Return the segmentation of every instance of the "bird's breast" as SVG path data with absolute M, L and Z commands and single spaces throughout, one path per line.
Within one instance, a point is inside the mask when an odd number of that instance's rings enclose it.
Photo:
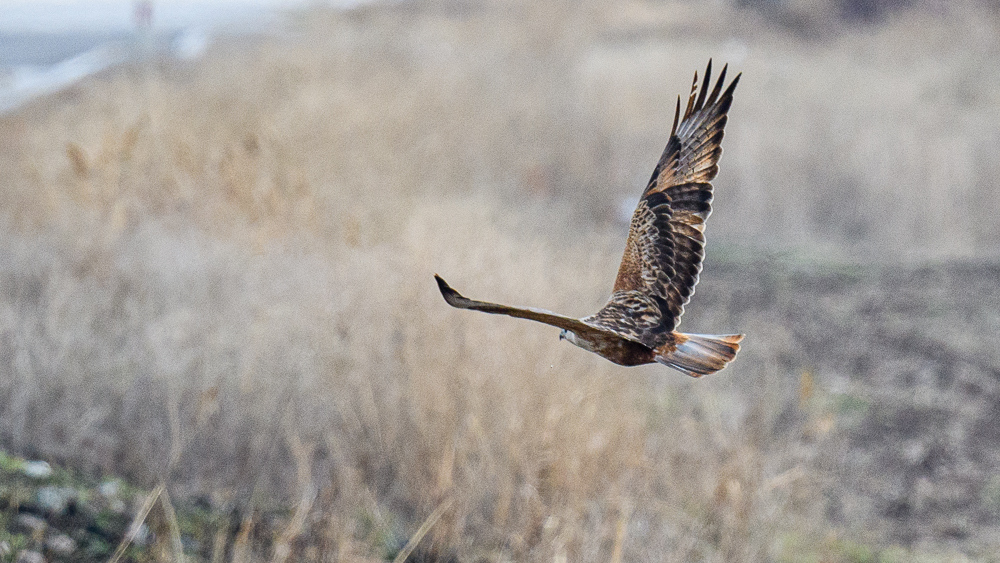
M 581 346 L 617 364 L 625 366 L 633 366 L 655 362 L 655 351 L 639 343 L 619 337 L 610 337 L 608 338 L 599 338 L 589 342 L 587 346 Z

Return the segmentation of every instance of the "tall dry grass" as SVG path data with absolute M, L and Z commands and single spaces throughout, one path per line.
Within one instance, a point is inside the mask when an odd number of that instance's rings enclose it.
M 301 14 L 290 38 L 218 45 L 209 58 L 189 68 L 160 61 L 91 80 L 66 94 L 0 121 L 5 216 L 0 331 L 0 441 L 18 450 L 168 486 L 174 498 L 201 495 L 242 515 L 228 553 L 235 559 L 362 560 L 390 556 L 437 513 L 420 547 L 472 561 L 761 561 L 823 552 L 833 534 L 822 513 L 820 452 L 835 423 L 812 397 L 808 360 L 779 320 L 751 309 L 708 271 L 683 326 L 695 332 L 742 330 L 751 335 L 737 363 L 721 375 L 695 383 L 655 367 L 624 370 L 561 343 L 548 328 L 451 310 L 441 302 L 430 276 L 437 271 L 468 294 L 584 315 L 598 308 L 607 294 L 625 237 L 617 208 L 642 185 L 665 139 L 674 97 L 711 55 L 745 73 L 732 113 L 710 235 L 710 256 L 724 264 L 745 249 L 815 252 L 821 261 L 859 256 L 944 256 L 997 242 L 989 210 L 996 171 L 994 89 L 995 20 L 963 4 L 934 17 L 917 10 L 884 27 L 845 31 L 813 42 L 775 29 L 756 13 L 683 4 L 461 3 L 429 2 Z M 253 510 L 276 505 L 299 507 L 284 523 L 262 523 Z M 947 40 L 958 28 L 977 46 L 972 52 Z M 778 419 L 790 412 L 805 422 L 789 427 Z

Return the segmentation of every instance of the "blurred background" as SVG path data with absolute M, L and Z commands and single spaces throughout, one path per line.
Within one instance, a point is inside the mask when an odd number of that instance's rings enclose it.
M 1000 5 L 994 0 L 539 0 L 403 0 L 391 2 L 8 2 L 0 3 L 0 443 L 0 470 L 12 471 L 0 486 L 0 557 L 104 562 L 125 537 L 133 561 L 390 561 L 950 562 L 1000 561 L 1000 190 Z M 739 358 L 725 371 L 697 381 L 658 365 L 624 369 L 561 341 L 551 327 L 448 308 L 431 280 L 435 272 L 472 297 L 585 316 L 607 299 L 624 246 L 628 216 L 667 139 L 676 100 L 710 59 L 743 75 L 730 113 L 701 283 L 680 328 L 688 332 L 748 334 Z M 45 460 L 59 470 L 31 478 L 22 459 Z

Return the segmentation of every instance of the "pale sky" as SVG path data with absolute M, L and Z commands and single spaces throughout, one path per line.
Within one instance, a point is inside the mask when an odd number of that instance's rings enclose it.
M 121 30 L 132 29 L 133 0 L 0 0 L 0 32 L 32 31 Z M 295 7 L 317 2 L 313 0 L 154 0 L 154 26 L 163 30 L 194 25 L 212 27 L 236 20 L 251 20 L 267 17 L 274 8 Z

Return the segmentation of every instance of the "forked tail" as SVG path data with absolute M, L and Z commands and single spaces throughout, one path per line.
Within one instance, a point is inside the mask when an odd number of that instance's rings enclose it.
M 662 355 L 659 349 L 655 357 L 656 361 L 681 371 L 693 377 L 699 377 L 716 372 L 724 368 L 729 363 L 734 360 L 740 348 L 739 344 L 743 339 L 745 335 L 709 335 L 673 333 L 677 339 L 676 348 Z

